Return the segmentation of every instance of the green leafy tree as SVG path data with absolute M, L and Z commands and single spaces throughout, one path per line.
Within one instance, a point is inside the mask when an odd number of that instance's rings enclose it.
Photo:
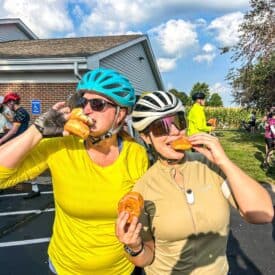
M 260 109 L 264 109 L 269 106 L 275 103 L 275 94 L 274 90 L 275 84 L 275 79 L 274 75 L 275 69 L 275 53 L 268 62 L 262 59 L 257 64 L 248 66 L 239 70 L 239 75 L 233 79 L 232 83 L 233 89 L 233 95 L 236 101 L 240 103 L 244 106 L 255 107 Z
M 248 65 L 260 59 L 269 60 L 274 52 L 275 40 L 274 42 L 275 29 L 274 6 L 274 2 L 270 0 L 250 0 L 251 10 L 244 15 L 244 20 L 240 27 L 240 39 L 237 45 L 233 49 L 235 53 L 234 58 L 236 60 L 242 60 Z
M 230 50 L 233 51 L 232 61 L 242 65 L 238 68 L 232 68 L 228 74 L 228 78 L 233 88 L 233 94 L 235 101 L 243 106 L 252 107 L 265 108 L 275 102 L 274 83 L 274 69 L 275 29 L 275 24 L 274 7 L 271 0 L 250 0 L 251 10 L 245 14 L 243 23 L 241 24 L 239 29 L 240 37 L 238 44 Z M 222 52 L 227 52 L 228 50 L 224 48 Z
M 198 92 L 201 92 L 205 94 L 206 96 L 206 103 L 210 95 L 209 89 L 209 85 L 207 83 L 203 82 L 202 83 L 198 82 L 194 84 L 190 93 L 190 98 L 192 98 L 192 95 Z
M 220 95 L 218 93 L 215 93 L 211 94 L 211 95 L 207 105 L 209 106 L 216 107 L 222 107 L 223 105 L 222 99 Z
M 179 91 L 173 88 L 174 89 L 171 89 L 168 91 L 172 93 L 181 100 L 184 106 L 189 105 L 190 105 L 190 100 L 188 96 L 185 92 L 181 91 Z

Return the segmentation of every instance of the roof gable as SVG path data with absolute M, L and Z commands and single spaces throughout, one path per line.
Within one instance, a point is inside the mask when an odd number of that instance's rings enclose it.
M 25 25 L 21 19 L 17 18 L 3 18 L 5 19 L 0 18 L 0 29 L 3 28 L 10 26 L 14 26 L 14 28 L 18 30 L 18 32 L 22 33 L 22 34 L 25 38 L 26 39 L 34 40 L 39 38 Z M 18 38 L 15 39 L 22 39 L 22 36 L 18 35 Z

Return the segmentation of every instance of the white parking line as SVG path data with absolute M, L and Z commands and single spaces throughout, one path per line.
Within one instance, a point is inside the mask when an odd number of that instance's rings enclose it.
M 55 211 L 55 208 L 46 208 L 48 209 L 41 210 L 37 209 L 39 210 L 31 210 L 21 211 L 5 212 L 0 212 L 0 216 L 4 216 L 17 215 L 29 214 L 33 213 L 38 214 L 45 212 L 51 212 Z
M 10 197 L 23 196 L 27 195 L 29 193 L 14 193 L 10 194 L 0 195 L 0 198 L 6 197 Z M 40 194 L 51 194 L 54 192 L 52 191 L 42 191 L 44 192 L 40 192 Z
M 33 244 L 49 242 L 50 238 L 38 238 L 40 239 L 35 239 L 19 241 L 4 242 L 0 243 L 0 247 L 4 247 L 17 246 Z

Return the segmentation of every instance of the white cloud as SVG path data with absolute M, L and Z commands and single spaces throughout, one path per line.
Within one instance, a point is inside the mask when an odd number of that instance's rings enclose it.
M 173 70 L 174 68 L 175 70 L 176 65 L 176 61 L 178 61 L 174 58 L 175 59 L 169 58 L 161 58 L 157 59 L 157 62 L 160 72 L 168 72 Z
M 46 0 L 42 1 L 24 0 L 4 0 L 0 2 L 2 7 L 0 15 L 5 18 L 20 18 L 37 36 L 41 38 L 50 36 L 53 32 L 69 32 L 73 30 L 73 25 L 71 19 L 70 19 L 66 9 L 66 0 Z
M 223 95 L 227 93 L 229 93 L 230 89 L 226 84 L 219 82 L 217 82 L 215 83 L 209 87 L 209 90 L 211 94 L 216 93 L 220 94 L 218 95 Z
M 238 29 L 243 20 L 243 13 L 239 12 L 237 12 L 233 13 L 227 14 L 221 17 L 219 17 L 213 20 L 208 27 L 209 30 L 213 30 L 215 31 L 217 35 L 216 39 L 220 42 L 221 46 L 231 46 L 235 45 L 238 41 L 239 40 L 239 36 Z
M 216 56 L 215 49 L 216 49 L 215 46 L 209 43 L 206 43 L 202 48 L 202 54 L 199 54 L 194 57 L 193 60 L 198 63 L 202 63 L 205 62 L 209 64 L 213 62 L 213 61 Z
M 215 50 L 215 46 L 209 43 L 207 43 L 203 46 L 202 50 L 207 53 L 213 52 Z
M 197 34 L 195 30 L 195 25 L 192 24 L 183 20 L 169 20 L 169 21 L 149 31 L 156 39 L 158 41 L 165 53 L 179 57 L 181 57 L 188 49 L 192 48 L 198 44 Z
M 134 29 L 139 24 L 144 25 L 149 22 L 152 24 L 155 22 L 167 21 L 172 17 L 178 17 L 185 13 L 200 11 L 226 11 L 235 10 L 241 8 L 249 7 L 249 0 L 230 1 L 228 0 L 210 0 L 206 1 L 196 0 L 169 0 L 171 1 L 163 0 L 148 1 L 146 0 L 95 0 L 91 1 L 83 0 L 76 1 L 70 0 L 70 1 L 78 4 L 83 2 L 90 10 L 90 14 L 86 14 L 83 19 L 80 29 L 83 34 L 97 34 L 122 33 L 130 29 Z M 196 24 L 205 24 L 201 18 Z
M 109 0 L 100 0 L 96 1 L 85 2 L 88 6 L 90 3 L 91 13 L 87 15 L 83 18 L 82 23 L 80 27 L 80 31 L 85 34 L 105 34 L 124 33 L 129 30 L 130 26 L 146 21 L 148 18 L 147 12 L 141 12 L 141 7 L 139 1 L 119 0 L 121 1 Z
M 194 57 L 193 60 L 199 63 L 207 62 L 208 64 L 212 63 L 212 62 L 216 56 L 217 55 L 213 53 L 211 54 L 200 54 Z
M 217 82 L 215 83 L 209 87 L 210 94 L 217 93 L 221 96 L 223 103 L 224 106 L 229 107 L 231 106 L 232 107 L 237 105 L 233 102 L 233 98 L 231 94 L 231 90 L 230 86 L 229 86 L 225 83 L 219 82 Z

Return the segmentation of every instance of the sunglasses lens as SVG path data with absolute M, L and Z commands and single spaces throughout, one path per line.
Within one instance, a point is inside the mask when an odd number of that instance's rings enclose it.
M 176 114 L 176 115 L 163 118 L 153 122 L 150 128 L 154 136 L 159 137 L 157 136 L 169 135 L 172 124 L 176 126 L 178 130 L 182 130 L 186 129 L 186 122 L 184 112 L 180 112 Z
M 169 133 L 169 128 L 165 123 L 163 120 L 164 119 L 159 119 L 161 120 L 158 120 L 153 123 L 152 124 L 150 128 L 150 129 L 152 132 L 154 136 L 159 137 L 157 136 L 168 135 Z
M 92 110 L 97 111 L 99 112 L 103 110 L 107 104 L 107 102 L 103 100 L 99 99 L 92 99 L 90 100 L 89 101 L 90 105 Z
M 83 97 L 80 100 L 80 105 L 84 108 L 88 103 L 90 104 L 90 108 L 94 111 L 95 111 L 99 112 L 104 110 L 105 106 L 107 106 L 108 102 L 98 98 L 92 99 L 89 100 Z
M 187 125 L 184 112 L 180 112 L 176 114 L 174 122 L 173 122 L 176 127 L 180 130 L 186 129 L 187 127 Z

